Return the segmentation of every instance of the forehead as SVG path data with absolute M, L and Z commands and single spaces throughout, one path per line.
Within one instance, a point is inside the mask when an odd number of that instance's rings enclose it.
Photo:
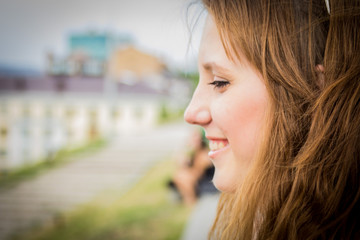
M 229 58 L 226 52 L 218 30 L 215 22 L 212 16 L 209 14 L 207 18 L 205 23 L 199 50 L 198 61 L 199 68 L 202 68 L 207 70 L 212 66 L 224 66 L 230 69 L 235 69 L 240 66 L 249 65 L 243 56 L 240 50 L 236 55 L 231 49 L 228 53 L 233 56 L 239 55 L 241 59 L 234 57 L 230 59 Z
M 225 62 L 229 61 L 227 57 L 218 31 L 215 23 L 211 15 L 208 15 L 205 24 L 203 31 L 202 38 L 200 43 L 199 54 L 198 59 L 199 65 L 204 65 L 208 63 L 219 62 Z

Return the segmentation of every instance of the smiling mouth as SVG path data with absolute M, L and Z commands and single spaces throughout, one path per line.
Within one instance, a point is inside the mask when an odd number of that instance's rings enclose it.
M 226 140 L 209 140 L 209 147 L 210 151 L 218 151 L 226 147 L 227 145 L 228 147 L 228 141 Z
M 220 154 L 224 151 L 229 148 L 229 144 L 228 140 L 224 139 L 209 139 L 209 148 L 210 150 L 208 154 L 211 159 L 214 159 Z

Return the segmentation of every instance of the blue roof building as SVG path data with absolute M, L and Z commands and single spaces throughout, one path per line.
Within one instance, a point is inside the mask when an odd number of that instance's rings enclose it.
M 110 56 L 119 48 L 124 46 L 131 45 L 134 41 L 131 35 L 127 34 L 115 34 L 103 32 L 87 31 L 89 32 L 82 32 L 72 33 L 68 38 L 68 46 L 69 52 L 67 58 L 58 58 L 50 53 L 47 57 L 47 71 L 49 75 L 81 76 L 81 75 L 85 76 L 100 77 L 104 76 L 106 72 L 106 66 Z
M 68 40 L 69 49 L 71 53 L 77 52 L 81 52 L 85 54 L 89 57 L 98 60 L 106 60 L 115 49 L 120 46 L 132 43 L 134 41 L 130 35 L 125 34 L 118 36 L 111 34 L 105 33 L 87 32 L 85 33 L 79 33 L 71 34 Z

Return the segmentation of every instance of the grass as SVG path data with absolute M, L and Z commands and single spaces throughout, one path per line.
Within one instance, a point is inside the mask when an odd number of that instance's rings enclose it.
M 19 168 L 5 172 L 0 173 L 0 189 L 3 189 L 11 187 L 21 182 L 37 176 L 45 171 L 58 166 L 65 163 L 82 154 L 91 154 L 101 149 L 105 146 L 107 142 L 103 139 L 99 139 L 90 142 L 81 147 L 73 149 L 67 149 L 61 150 L 51 159 L 45 159 L 37 161 L 36 163 L 25 165 Z
M 182 120 L 183 118 L 184 113 L 185 109 L 172 109 L 164 103 L 163 103 L 161 107 L 160 116 L 159 114 L 158 122 L 156 122 L 160 125 L 177 121 Z
M 176 202 L 170 200 L 170 193 L 167 187 L 167 182 L 170 178 L 174 170 L 175 165 L 173 161 L 167 160 L 159 163 L 152 169 L 129 191 L 125 194 L 114 192 L 107 192 L 102 194 L 97 198 L 91 202 L 82 206 L 75 211 L 62 215 L 53 222 L 45 226 L 34 229 L 20 236 L 14 238 L 18 240 L 85 240 L 110 240 L 114 239 L 133 240 L 138 239 L 157 240 L 162 239 L 175 240 L 181 237 L 185 224 L 190 214 L 192 209 L 180 203 Z

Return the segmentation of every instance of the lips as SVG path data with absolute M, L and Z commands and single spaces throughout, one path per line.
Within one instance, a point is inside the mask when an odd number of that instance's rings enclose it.
M 228 141 L 226 140 L 209 140 L 209 147 L 211 151 L 216 151 L 221 149 L 228 145 Z
M 215 158 L 217 155 L 226 150 L 229 146 L 228 140 L 226 139 L 209 139 L 209 146 L 210 150 L 209 155 L 211 158 Z

